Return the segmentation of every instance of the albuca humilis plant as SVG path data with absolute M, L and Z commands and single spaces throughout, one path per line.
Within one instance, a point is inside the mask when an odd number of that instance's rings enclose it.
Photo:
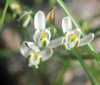
M 64 45 L 66 49 L 67 50 L 71 50 L 73 48 L 85 45 L 92 41 L 94 37 L 94 34 L 92 33 L 82 38 L 81 37 L 81 32 L 77 29 L 72 29 L 72 24 L 71 20 L 69 16 L 63 18 L 62 21 L 62 26 L 63 34 L 64 34 L 63 36 L 59 36 L 59 38 L 52 40 L 51 39 L 52 34 L 51 34 L 50 30 L 46 28 L 46 23 L 45 14 L 41 11 L 39 11 L 35 14 L 34 19 L 34 23 L 35 33 L 33 35 L 33 42 L 25 41 L 22 43 L 21 48 L 20 50 L 23 56 L 25 56 L 25 58 L 29 57 L 29 64 L 28 64 L 30 68 L 33 65 L 35 65 L 36 68 L 38 68 L 38 64 L 40 63 L 40 60 L 44 61 L 49 59 L 53 54 L 53 49 L 51 48 L 55 48 L 60 45 Z M 42 50 L 40 49 L 43 48 Z
M 76 5 L 73 6 L 72 2 L 73 3 L 77 4 L 82 3 L 82 7 L 80 7 L 80 8 L 83 14 L 83 9 L 86 10 L 85 14 L 89 13 L 93 14 L 89 11 L 89 12 L 86 11 L 91 8 L 92 9 L 89 4 L 87 9 L 86 8 L 87 4 L 83 6 L 84 3 L 87 3 L 87 1 L 92 2 L 98 1 L 96 0 L 75 0 L 44 0 L 0 0 L 0 57 L 4 57 L 6 56 L 8 61 L 8 56 L 18 56 L 18 57 L 22 58 L 21 55 L 24 57 L 27 63 L 28 69 L 32 70 L 32 79 L 28 78 L 28 83 L 25 81 L 26 77 L 23 77 L 23 74 L 20 77 L 20 73 L 17 72 L 21 67 L 22 70 L 22 67 L 20 63 L 14 64 L 17 62 L 12 63 L 13 59 L 12 58 L 10 65 L 12 66 L 8 69 L 9 65 L 8 63 L 7 72 L 9 69 L 10 73 L 12 70 L 15 71 L 11 74 L 17 75 L 14 72 L 18 74 L 17 78 L 22 78 L 21 81 L 17 80 L 22 83 L 19 85 L 33 85 L 31 84 L 38 85 L 68 85 L 64 82 L 66 79 L 71 80 L 71 85 L 75 84 L 72 84 L 73 80 L 72 75 L 70 75 L 71 77 L 66 78 L 65 74 L 67 69 L 69 70 L 69 68 L 73 68 L 77 61 L 80 63 L 83 69 L 87 74 L 90 80 L 92 85 L 100 85 L 100 80 L 99 82 L 100 74 L 100 53 L 95 49 L 91 43 L 92 40 L 96 42 L 95 39 L 97 39 L 100 37 L 99 34 L 100 26 L 93 26 L 98 24 L 93 23 L 98 19 L 99 19 L 99 15 L 97 13 L 93 13 L 98 15 L 90 17 L 84 19 L 84 18 L 80 19 L 81 15 L 83 18 L 84 16 L 85 15 L 80 13 L 80 18 L 78 14 L 80 12 L 79 10 L 77 14 L 74 8 L 73 14 L 67 6 L 68 3 L 71 7 L 76 7 L 77 9 Z M 76 15 L 80 20 L 79 22 L 75 19 L 73 15 Z M 87 62 L 84 61 L 88 59 L 92 64 L 87 65 Z M 51 6 L 51 9 L 46 13 L 40 10 L 42 9 L 45 11 L 50 8 Z M 62 12 L 66 13 L 65 14 L 61 19 Z M 9 24 L 11 24 L 10 31 L 9 28 Z M 14 45 L 12 46 L 13 41 L 14 41 Z M 15 59 L 15 61 L 17 61 L 17 57 Z M 21 73 L 24 73 L 23 72 L 21 69 Z M 43 7 L 39 9 L 42 5 Z M 83 84 L 83 82 L 80 84 L 79 85 Z M 91 27 L 91 23 L 92 21 L 92 25 Z M 14 25 L 14 29 L 12 29 L 13 27 Z M 92 28 L 94 29 L 90 29 L 90 27 Z M 2 62 L 0 59 L 0 63 Z M 0 64 L 1 66 L 2 68 L 2 64 Z M 51 74 L 53 74 L 53 78 L 52 76 Z M 36 78 L 36 82 L 34 82 L 35 80 Z M 81 6 L 80 4 L 78 7 Z M 46 61 L 51 60 L 48 62 Z M 32 82 L 29 81 L 32 80 Z M 92 7 L 94 6 L 93 4 Z M 57 12 L 58 14 L 55 13 Z M 57 21 L 56 23 L 54 22 Z M 25 72 L 26 74 L 26 69 Z M 5 76 L 4 79 L 5 81 Z M 76 80 L 79 78 L 75 79 Z M 69 81 L 68 84 L 69 85 Z

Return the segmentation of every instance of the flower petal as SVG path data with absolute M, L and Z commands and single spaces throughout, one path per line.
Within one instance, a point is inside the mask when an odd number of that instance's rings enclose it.
M 71 47 L 70 49 L 67 43 L 64 43 L 62 44 L 66 50 L 71 50 Z
M 50 30 L 46 29 L 45 31 L 47 34 L 47 39 L 49 39 L 50 41 L 51 37 L 51 33 Z
M 62 44 L 63 38 L 64 37 L 60 37 L 60 38 L 55 39 L 51 41 L 50 40 L 50 44 L 46 47 L 49 48 L 54 48 Z
M 45 15 L 42 11 L 38 11 L 35 15 L 34 20 L 34 25 L 35 29 L 37 29 L 44 30 L 46 26 L 46 22 Z
M 26 58 L 28 57 L 31 50 L 27 47 L 26 42 L 28 41 L 24 41 L 21 45 L 20 50 L 21 54 Z
M 53 50 L 51 49 L 44 49 L 46 50 L 42 50 L 40 53 L 40 54 L 42 57 L 42 61 L 46 61 L 46 60 L 50 59 L 53 54 Z
M 94 33 L 91 33 L 89 34 L 81 39 L 80 38 L 80 42 L 78 46 L 78 47 L 81 46 L 85 45 L 92 41 L 94 38 Z
M 76 34 L 79 39 L 81 36 L 81 31 L 77 28 L 73 30 L 72 29 L 71 34 Z
M 28 12 L 24 11 L 20 17 L 19 16 L 18 21 L 22 20 L 27 14 L 28 16 Z
M 38 59 L 34 61 L 34 60 L 33 56 L 30 56 L 28 66 L 30 67 L 34 65 L 37 69 L 40 62 L 40 58 L 38 58 Z
M 39 38 L 41 33 L 40 30 L 37 29 L 33 35 L 33 39 L 36 43 Z
M 71 30 L 72 28 L 72 23 L 70 17 L 64 17 L 62 20 L 62 27 L 63 33 L 64 33 Z
M 69 45 L 69 48 L 73 48 L 78 46 L 79 42 L 79 41 L 78 37 L 76 40 L 70 43 L 69 43 L 68 47 Z
M 41 47 L 47 47 L 49 44 L 50 43 L 48 39 L 44 38 L 46 39 L 40 40 L 39 38 L 38 42 L 38 46 Z
M 63 42 L 66 43 L 68 43 L 70 39 L 70 32 L 66 32 L 65 37 L 64 35 L 65 38 Z
M 27 46 L 32 50 L 36 52 L 40 51 L 39 48 L 34 44 L 36 43 L 30 42 L 26 42 Z
M 31 17 L 30 15 L 27 15 L 27 17 L 24 23 L 23 22 L 23 27 L 27 27 L 30 21 Z

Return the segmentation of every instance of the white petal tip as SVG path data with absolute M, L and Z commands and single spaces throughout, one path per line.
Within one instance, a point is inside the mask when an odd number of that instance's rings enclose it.
M 94 33 L 91 33 L 93 40 L 95 36 Z
M 44 12 L 40 10 L 36 13 L 44 14 Z
M 62 20 L 62 27 L 63 33 L 65 33 L 70 30 L 72 29 L 72 22 L 70 17 L 68 15 L 66 18 L 65 16 Z
M 46 21 L 44 12 L 40 11 L 39 11 L 35 14 L 34 21 L 34 25 L 35 29 L 37 29 L 44 30 L 46 26 Z

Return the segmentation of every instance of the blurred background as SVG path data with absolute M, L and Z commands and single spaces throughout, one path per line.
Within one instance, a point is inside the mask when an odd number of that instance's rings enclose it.
M 49 10 L 55 6 L 55 17 L 54 26 L 52 26 L 52 29 L 56 29 L 57 31 L 58 32 L 54 35 L 56 36 L 60 36 L 62 35 L 61 28 L 61 22 L 63 17 L 66 16 L 64 12 L 59 6 L 56 1 L 57 0 L 12 0 L 9 5 L 5 19 L 4 25 L 1 32 L 0 33 L 0 85 L 92 85 L 91 82 L 86 73 L 80 64 L 74 56 L 70 52 L 65 50 L 61 47 L 58 47 L 54 49 L 54 53 L 51 59 L 45 62 L 43 62 L 39 65 L 39 69 L 29 68 L 27 65 L 27 61 L 21 54 L 19 50 L 20 48 L 20 43 L 25 40 L 32 40 L 32 35 L 34 31 L 33 22 L 31 21 L 27 27 L 23 27 L 22 25 L 24 20 L 22 21 L 18 21 L 18 19 L 23 11 L 28 11 L 32 10 L 33 12 L 32 16 L 34 19 L 34 15 L 37 11 L 42 10 L 46 15 L 49 11 Z M 71 11 L 72 13 L 79 22 L 82 28 L 86 33 L 90 33 L 91 32 L 95 33 L 95 38 L 92 42 L 92 44 L 98 53 L 99 51 L 100 53 L 100 0 L 64 0 L 64 1 Z M 90 57 L 87 52 L 80 48 L 76 49 L 80 52 L 82 57 L 93 73 L 96 77 L 99 82 L 100 80 L 100 69 L 95 60 Z M 0 0 L 0 19 L 5 6 L 6 0 Z

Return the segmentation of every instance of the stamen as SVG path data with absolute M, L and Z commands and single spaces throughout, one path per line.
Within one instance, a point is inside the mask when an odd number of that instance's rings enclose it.
M 46 33 L 42 32 L 40 36 L 40 40 L 41 40 L 45 38 L 46 38 Z
M 34 59 L 36 60 L 38 57 L 38 55 L 35 51 L 33 54 Z
M 76 34 L 71 34 L 71 41 L 73 41 L 77 38 Z

